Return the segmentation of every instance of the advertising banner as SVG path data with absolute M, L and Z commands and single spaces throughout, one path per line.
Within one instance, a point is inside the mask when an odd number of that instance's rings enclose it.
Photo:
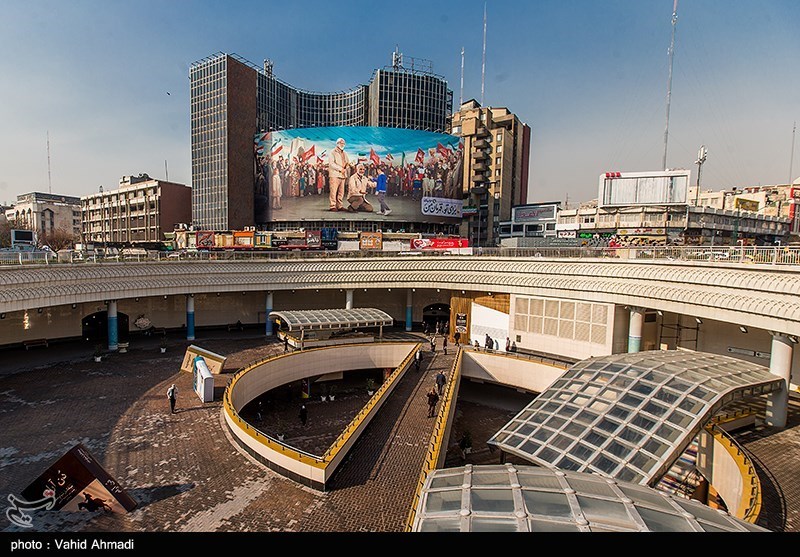
M 201 249 L 206 248 L 213 248 L 215 245 L 215 233 L 212 231 L 197 231 L 196 236 L 196 248 Z
M 310 248 L 314 249 L 322 247 L 321 234 L 319 230 L 307 230 L 305 233 L 306 246 Z
M 759 209 L 759 202 L 755 200 L 751 200 L 742 198 L 736 198 L 734 202 L 734 207 L 741 210 L 753 212 L 757 212 Z
M 222 372 L 225 363 L 227 359 L 226 357 L 206 350 L 194 345 L 190 345 L 186 351 L 181 365 L 180 370 L 189 373 L 193 372 L 194 368 L 194 361 L 197 356 L 202 356 L 209 371 L 213 374 L 218 374 Z
M 448 134 L 398 128 L 344 126 L 291 129 L 255 134 L 255 224 L 281 221 L 360 220 L 383 220 L 399 222 L 431 222 L 456 224 L 462 218 L 463 194 L 463 149 L 459 148 L 459 138 Z M 363 175 L 359 175 L 358 165 L 364 166 Z
M 463 333 L 467 333 L 467 313 L 457 313 L 455 320 L 455 326 L 456 332 Z
M 469 247 L 469 241 L 465 238 L 415 238 L 410 241 L 410 246 L 412 250 L 442 250 L 466 248 Z
M 21 499 L 10 495 L 8 500 L 13 504 L 6 514 L 13 523 L 23 527 L 31 527 L 31 516 L 26 514 L 25 510 L 43 509 L 82 512 L 125 513 L 136 509 L 137 503 L 105 469 L 101 466 L 84 445 L 79 443 L 62 456 L 41 475 L 22 491 Z
M 558 204 L 549 203 L 551 204 L 542 204 L 523 206 L 512 208 L 513 215 L 512 220 L 517 223 L 530 222 L 537 222 L 543 220 L 554 220 L 556 217 Z
M 383 250 L 382 237 L 382 232 L 361 232 L 359 238 L 359 245 L 361 250 Z

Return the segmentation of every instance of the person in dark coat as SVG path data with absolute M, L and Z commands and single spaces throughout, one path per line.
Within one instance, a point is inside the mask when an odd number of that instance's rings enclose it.
M 301 405 L 301 407 L 299 413 L 300 420 L 302 425 L 305 426 L 307 422 L 308 417 L 308 413 L 307 409 L 305 405 Z
M 428 417 L 435 417 L 435 412 L 436 406 L 439 400 L 439 396 L 436 391 L 436 387 L 434 385 L 428 392 L 426 396 L 428 405 Z

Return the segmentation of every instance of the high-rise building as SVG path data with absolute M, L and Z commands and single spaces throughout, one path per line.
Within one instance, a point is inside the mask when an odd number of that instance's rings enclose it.
M 452 93 L 443 77 L 433 74 L 431 62 L 405 57 L 395 51 L 391 66 L 375 70 L 369 84 L 334 93 L 319 93 L 300 90 L 274 77 L 272 61 L 267 60 L 259 67 L 235 55 L 219 53 L 194 63 L 190 69 L 192 177 L 192 223 L 199 228 L 218 230 L 240 229 L 255 224 L 253 138 L 259 131 L 328 126 L 380 126 L 423 130 L 442 133 L 447 129 L 452 109 Z
M 470 238 L 474 245 L 498 245 L 500 238 L 500 223 L 511 220 L 512 207 L 527 204 L 528 173 L 530 142 L 530 128 L 506 108 L 483 107 L 473 99 L 462 104 L 459 111 L 453 115 L 450 133 L 462 137 L 464 144 L 464 159 L 463 174 L 464 194 L 468 202 L 464 208 L 465 219 L 460 235 Z
M 177 224 L 189 222 L 191 215 L 191 189 L 187 185 L 153 179 L 145 173 L 138 176 L 122 176 L 119 189 L 111 191 L 103 191 L 80 198 L 82 229 L 82 238 L 85 243 L 127 244 L 132 245 L 156 244 L 165 240 L 165 233 L 172 232 Z

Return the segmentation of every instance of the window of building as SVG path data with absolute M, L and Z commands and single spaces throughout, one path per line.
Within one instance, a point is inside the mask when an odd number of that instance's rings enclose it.
M 496 142 L 500 143 L 502 140 L 502 133 L 497 133 L 496 138 Z
M 502 147 L 501 145 L 497 145 L 495 148 L 495 152 L 497 153 L 501 153 L 502 151 Z

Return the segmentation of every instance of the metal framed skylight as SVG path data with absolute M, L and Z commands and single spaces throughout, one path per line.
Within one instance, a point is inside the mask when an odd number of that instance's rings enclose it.
M 676 497 L 654 489 L 593 474 L 555 470 L 537 467 L 506 464 L 456 467 L 435 470 L 428 476 L 422 489 L 412 528 L 416 532 L 632 532 L 739 532 L 767 530 L 692 500 Z
M 289 331 L 293 331 L 302 329 L 307 331 L 316 330 L 389 326 L 393 324 L 393 318 L 382 310 L 371 308 L 358 308 L 354 309 L 332 309 L 285 311 L 274 311 L 269 314 L 268 319 L 278 322 L 287 327 Z
M 574 365 L 491 438 L 488 442 L 504 451 L 539 465 L 567 471 L 592 472 L 620 480 L 654 486 L 718 409 L 731 401 L 757 396 L 782 389 L 783 380 L 769 372 L 766 367 L 726 356 L 686 351 L 650 351 L 586 359 Z

